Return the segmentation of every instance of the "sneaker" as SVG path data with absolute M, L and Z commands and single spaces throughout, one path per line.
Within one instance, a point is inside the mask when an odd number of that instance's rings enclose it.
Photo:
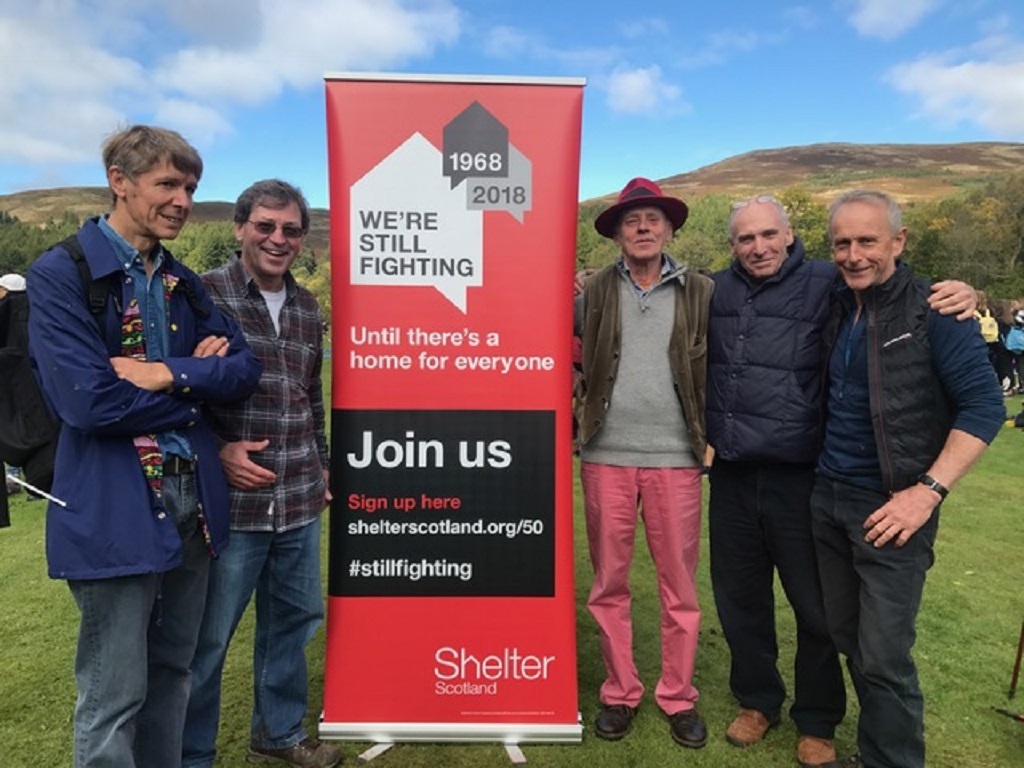
M 624 737 L 628 732 L 638 709 L 621 703 L 617 705 L 603 705 L 595 721 L 596 734 L 603 739 L 615 741 Z
M 761 741 L 769 730 L 779 724 L 779 716 L 770 719 L 758 710 L 741 708 L 740 712 L 727 729 L 725 736 L 727 743 L 737 747 L 745 747 L 753 745 Z
M 799 735 L 797 747 L 797 760 L 802 768 L 833 768 L 838 765 L 834 745 L 832 740 L 806 735 Z
M 304 768 L 332 768 L 342 762 L 343 757 L 339 748 L 319 741 L 310 737 L 306 737 L 301 741 L 289 747 L 277 749 L 250 745 L 246 758 L 249 763 L 276 763 Z
M 690 709 L 669 716 L 670 732 L 674 741 L 682 746 L 690 748 L 700 748 L 705 746 L 707 742 L 707 732 L 705 724 L 696 709 Z

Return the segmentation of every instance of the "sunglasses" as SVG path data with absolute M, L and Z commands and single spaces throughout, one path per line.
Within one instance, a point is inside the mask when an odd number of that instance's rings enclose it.
M 736 201 L 732 203 L 731 208 L 734 211 L 739 210 L 755 203 L 774 203 L 778 205 L 781 205 L 775 197 L 771 195 L 761 195 L 759 196 Z
M 272 235 L 278 228 L 278 224 L 270 221 L 263 221 L 247 220 L 260 235 Z M 303 237 L 304 233 L 302 227 L 286 224 L 280 226 L 281 231 L 285 238 L 295 240 Z

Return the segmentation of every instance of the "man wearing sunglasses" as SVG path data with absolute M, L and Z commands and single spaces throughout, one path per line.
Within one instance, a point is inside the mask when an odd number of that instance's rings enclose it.
M 257 606 L 253 667 L 254 707 L 248 759 L 254 761 L 323 768 L 340 763 L 341 750 L 310 737 L 304 728 L 308 692 L 305 647 L 323 620 L 320 572 L 320 515 L 330 499 L 325 415 L 321 384 L 323 321 L 315 296 L 296 282 L 290 271 L 301 250 L 309 225 L 308 203 L 298 189 L 280 180 L 262 180 L 243 191 L 234 210 L 235 236 L 241 247 L 236 259 L 202 276 L 215 303 L 236 319 L 264 367 L 258 388 L 249 400 L 212 410 L 212 424 L 222 444 L 220 454 L 231 491 L 231 546 L 211 568 L 207 606 L 193 668 L 192 688 L 184 736 L 183 767 L 213 765 L 218 727 L 222 670 L 231 637 L 254 592 Z

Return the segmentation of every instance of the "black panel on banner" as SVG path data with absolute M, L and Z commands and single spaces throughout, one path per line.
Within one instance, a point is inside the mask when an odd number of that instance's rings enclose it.
M 554 596 L 554 411 L 333 411 L 333 440 L 329 591 L 332 596 Z

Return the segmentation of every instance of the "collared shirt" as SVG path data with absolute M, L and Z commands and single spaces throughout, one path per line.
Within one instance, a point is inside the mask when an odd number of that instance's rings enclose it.
M 247 531 L 285 531 L 313 522 L 324 508 L 325 485 L 322 471 L 329 467 L 321 377 L 323 325 L 316 298 L 289 274 L 285 276 L 286 297 L 280 313 L 278 333 L 257 284 L 246 274 L 239 257 L 229 263 L 202 276 L 214 303 L 237 321 L 264 368 L 256 393 L 243 402 L 211 407 L 211 422 L 220 441 L 270 441 L 267 449 L 249 454 L 254 462 L 277 473 L 277 480 L 271 487 L 248 490 L 231 488 L 231 529 Z
M 126 275 L 126 282 L 133 286 L 143 328 L 147 362 L 158 362 L 166 359 L 169 346 L 169 332 L 163 278 L 164 250 L 158 245 L 152 273 L 148 276 L 141 254 L 110 225 L 106 217 L 100 217 L 97 222 L 99 228 L 109 242 Z M 167 431 L 157 435 L 157 442 L 164 456 L 172 454 L 192 459 L 193 453 L 186 437 L 180 431 Z
M 615 263 L 620 275 L 632 285 L 639 299 L 643 302 L 652 291 L 677 273 L 685 270 L 676 265 L 669 255 L 662 253 L 661 264 L 659 275 L 659 279 L 648 288 L 644 288 L 635 281 L 622 255 L 618 257 Z

